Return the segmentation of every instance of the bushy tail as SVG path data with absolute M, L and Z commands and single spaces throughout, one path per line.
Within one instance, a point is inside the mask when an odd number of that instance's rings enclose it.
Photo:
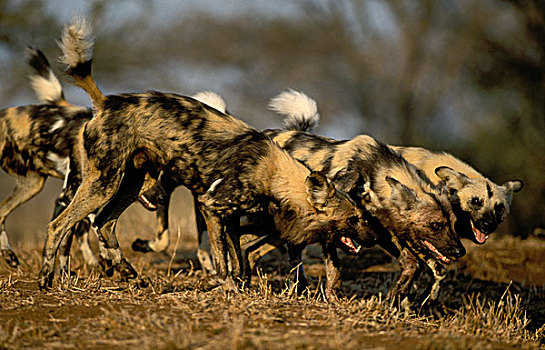
M 210 91 L 203 91 L 191 96 L 195 99 L 209 106 L 214 108 L 223 113 L 227 113 L 226 110 L 226 104 L 222 97 L 218 94 L 214 92 Z
M 318 125 L 320 117 L 317 108 L 316 101 L 303 93 L 291 89 L 281 93 L 277 96 L 271 99 L 268 106 L 269 109 L 286 116 L 283 122 L 285 130 L 290 130 L 310 132 L 314 130 Z
M 60 62 L 67 66 L 66 71 L 69 76 L 73 79 L 74 84 L 84 89 L 90 97 L 95 108 L 101 108 L 106 98 L 99 89 L 92 76 L 92 51 L 94 44 L 94 40 L 90 26 L 84 18 L 79 16 L 72 19 L 71 23 L 64 26 L 61 39 L 58 43 L 63 55 L 60 58 Z
M 69 105 L 64 96 L 61 84 L 51 68 L 47 59 L 41 50 L 28 46 L 25 52 L 28 63 L 33 68 L 33 73 L 29 76 L 32 89 L 33 89 L 41 103 L 57 105 Z

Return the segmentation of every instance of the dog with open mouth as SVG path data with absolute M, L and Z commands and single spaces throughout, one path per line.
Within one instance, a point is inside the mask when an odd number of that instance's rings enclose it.
M 378 243 L 400 261 L 403 272 L 395 287 L 391 289 L 389 294 L 391 298 L 398 297 L 404 300 L 407 296 L 413 279 L 418 274 L 420 262 L 436 260 L 441 264 L 432 262 L 428 264 L 436 277 L 437 283 L 432 287 L 435 291 L 446 270 L 441 267 L 464 255 L 465 251 L 454 231 L 455 217 L 445 191 L 440 187 L 436 187 L 426 178 L 422 178 L 416 168 L 388 147 L 369 136 L 361 135 L 352 140 L 338 141 L 303 132 L 316 126 L 319 118 L 315 101 L 303 94 L 295 91 L 289 91 L 272 100 L 271 104 L 275 110 L 288 116 L 284 122 L 285 129 L 275 130 L 270 129 L 263 131 L 296 158 L 311 168 L 326 174 L 338 186 L 348 192 L 366 214 L 366 221 L 379 238 Z M 262 256 L 282 243 L 268 239 L 250 246 L 245 250 L 247 267 L 245 271 L 252 271 L 254 263 Z M 301 250 L 297 247 L 289 247 L 290 261 L 300 262 Z M 303 286 L 307 283 L 302 269 L 298 270 L 299 281 Z M 358 253 L 359 249 L 355 247 L 340 247 L 350 254 Z M 260 222 L 256 222 L 250 231 L 259 231 Z M 153 192 L 157 188 L 150 190 L 150 197 L 157 196 Z M 204 229 L 198 229 L 199 236 L 203 235 Z M 370 242 L 362 241 L 363 245 L 368 247 Z
M 443 152 L 435 152 L 419 147 L 413 147 L 391 146 L 406 159 L 420 169 L 436 184 L 442 184 L 447 187 L 452 205 L 457 217 L 456 231 L 461 237 L 469 239 L 477 244 L 484 244 L 488 238 L 505 219 L 510 210 L 513 194 L 520 191 L 523 187 L 523 182 L 519 180 L 508 181 L 502 185 L 498 185 L 484 176 L 469 165 L 450 154 Z
M 191 190 L 206 223 L 219 279 L 230 285 L 233 279 L 241 275 L 241 256 L 238 227 L 240 214 L 264 210 L 272 216 L 280 239 L 295 245 L 321 243 L 326 257 L 326 268 L 330 267 L 327 254 L 342 237 L 353 237 L 363 230 L 364 221 L 361 212 L 348 195 L 339 190 L 322 174 L 311 171 L 292 157 L 264 134 L 228 114 L 224 114 L 192 98 L 170 93 L 150 92 L 106 96 L 101 92 L 91 74 L 93 42 L 90 29 L 84 18 L 77 18 L 64 28 L 62 39 L 59 44 L 63 53 L 61 60 L 67 65 L 67 73 L 91 98 L 93 105 L 93 119 L 86 124 L 80 143 L 83 168 L 81 184 L 67 208 L 49 224 L 38 281 L 41 289 L 51 288 L 54 274 L 53 266 L 59 242 L 76 223 L 94 211 L 99 210 L 92 224 L 106 250 L 115 258 L 110 262 L 123 275 L 134 277 L 136 272 L 124 257 L 115 236 L 115 228 L 119 215 L 137 199 L 149 169 L 158 169 L 172 181 Z M 228 255 L 231 259 L 232 270 L 228 272 L 227 263 Z
M 425 262 L 433 272 L 436 282 L 427 289 L 437 291 L 439 283 L 446 273 L 445 266 L 464 255 L 465 250 L 455 231 L 456 218 L 444 187 L 436 186 L 415 167 L 386 145 L 367 135 L 361 135 L 350 140 L 342 141 L 334 140 L 307 133 L 308 128 L 318 123 L 310 121 L 318 117 L 312 99 L 302 93 L 291 90 L 283 93 L 271 100 L 270 109 L 287 116 L 284 123 L 285 130 L 266 130 L 265 132 L 291 154 L 311 168 L 326 173 L 332 181 L 349 193 L 365 207 L 379 223 L 375 228 L 378 232 L 379 240 L 378 244 L 397 258 L 402 268 L 401 276 L 387 295 L 392 299 L 397 298 L 406 304 L 409 300 L 408 296 L 413 279 L 419 274 L 421 263 Z

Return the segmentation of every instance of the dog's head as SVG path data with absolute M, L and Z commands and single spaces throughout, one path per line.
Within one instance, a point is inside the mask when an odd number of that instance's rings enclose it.
M 411 247 L 420 256 L 425 260 L 432 258 L 443 264 L 448 264 L 452 261 L 465 255 L 465 249 L 454 229 L 456 218 L 445 192 L 438 189 L 428 188 L 432 191 L 416 190 L 394 178 L 387 175 L 380 191 L 380 195 L 376 195 L 376 199 L 365 203 L 376 216 L 395 237 L 399 244 Z M 384 188 L 388 185 L 389 191 Z M 416 182 L 415 186 L 420 186 Z
M 489 234 L 493 233 L 504 219 L 509 211 L 513 193 L 521 190 L 523 186 L 522 181 L 518 180 L 509 181 L 502 185 L 497 185 L 485 178 L 470 178 L 463 174 L 449 167 L 443 166 L 435 169 L 435 172 L 442 181 L 449 192 L 450 200 L 454 207 L 458 218 L 456 229 L 460 236 L 469 239 L 478 244 L 484 244 Z
M 375 233 L 370 227 L 362 212 L 348 194 L 336 189 L 334 185 L 324 176 L 317 172 L 311 172 L 305 181 L 308 203 L 313 207 L 313 213 L 308 218 L 308 226 L 304 228 L 307 232 L 319 235 L 324 242 L 332 243 L 347 253 L 352 254 L 358 253 L 359 249 L 358 245 L 369 246 L 376 244 L 377 238 Z

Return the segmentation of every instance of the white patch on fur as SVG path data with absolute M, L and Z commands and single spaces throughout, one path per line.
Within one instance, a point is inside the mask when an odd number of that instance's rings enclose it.
M 0 233 L 0 249 L 3 250 L 12 250 L 6 231 L 2 230 Z
M 63 186 L 62 188 L 63 190 L 67 189 L 68 184 L 68 180 L 70 172 L 70 169 L 69 158 L 68 161 L 64 178 L 63 182 Z
M 85 232 L 79 239 L 79 244 L 80 244 L 79 248 L 85 262 L 88 266 L 96 266 L 98 265 L 98 261 L 93 252 L 90 246 L 89 237 L 89 236 L 88 232 Z
M 61 39 L 58 43 L 63 55 L 60 57 L 60 61 L 70 67 L 75 67 L 80 63 L 88 62 L 92 57 L 92 52 L 94 41 L 91 28 L 84 17 L 80 16 L 75 16 L 69 25 L 65 25 L 62 32 Z
M 62 93 L 62 87 L 58 79 L 51 69 L 49 71 L 49 78 L 45 78 L 39 75 L 30 75 L 30 82 L 31 86 L 38 98 L 41 103 L 53 103 L 61 99 Z
M 221 178 L 216 180 L 215 180 L 207 191 L 207 193 L 211 193 L 214 192 L 215 188 L 223 181 L 223 178 Z
M 203 91 L 191 96 L 195 99 L 209 106 L 214 108 L 223 113 L 226 113 L 226 104 L 222 97 L 218 94 L 214 92 L 210 91 Z
M 168 247 L 170 243 L 170 235 L 168 230 L 164 230 L 154 241 L 149 241 L 149 247 L 155 252 L 165 252 Z
M 64 126 L 65 122 L 63 119 L 59 119 L 51 126 L 49 131 L 52 132 L 53 132 L 58 129 L 62 128 Z
M 309 126 L 305 131 L 310 132 L 315 129 L 318 125 L 320 117 L 318 111 L 316 101 L 305 94 L 301 92 L 290 89 L 281 93 L 277 96 L 270 100 L 268 107 L 269 109 L 286 116 L 283 123 L 285 128 L 289 130 L 298 130 L 297 126 L 301 124 L 308 124 Z
M 47 159 L 48 159 L 54 163 L 55 165 L 56 170 L 66 178 L 69 166 L 69 158 L 67 157 L 62 157 L 55 153 L 51 152 L 47 154 Z

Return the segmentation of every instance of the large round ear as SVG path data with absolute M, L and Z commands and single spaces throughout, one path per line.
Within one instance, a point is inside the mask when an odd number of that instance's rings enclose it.
M 409 188 L 395 179 L 391 177 L 387 176 L 386 179 L 392 190 L 390 197 L 390 201 L 397 207 L 401 209 L 406 210 L 414 207 L 417 203 L 418 199 L 413 191 Z
M 519 180 L 513 180 L 506 182 L 503 186 L 507 191 L 514 192 L 518 192 L 522 189 L 524 185 L 523 181 Z
M 314 207 L 319 210 L 323 210 L 323 209 L 327 203 L 327 200 L 335 195 L 335 187 L 329 181 L 325 176 L 318 172 L 312 171 L 307 177 L 305 181 L 306 189 L 308 196 L 308 200 L 310 204 Z
M 436 174 L 445 184 L 448 190 L 455 190 L 457 191 L 464 187 L 470 180 L 466 175 L 455 170 L 447 166 L 440 166 L 435 169 Z

